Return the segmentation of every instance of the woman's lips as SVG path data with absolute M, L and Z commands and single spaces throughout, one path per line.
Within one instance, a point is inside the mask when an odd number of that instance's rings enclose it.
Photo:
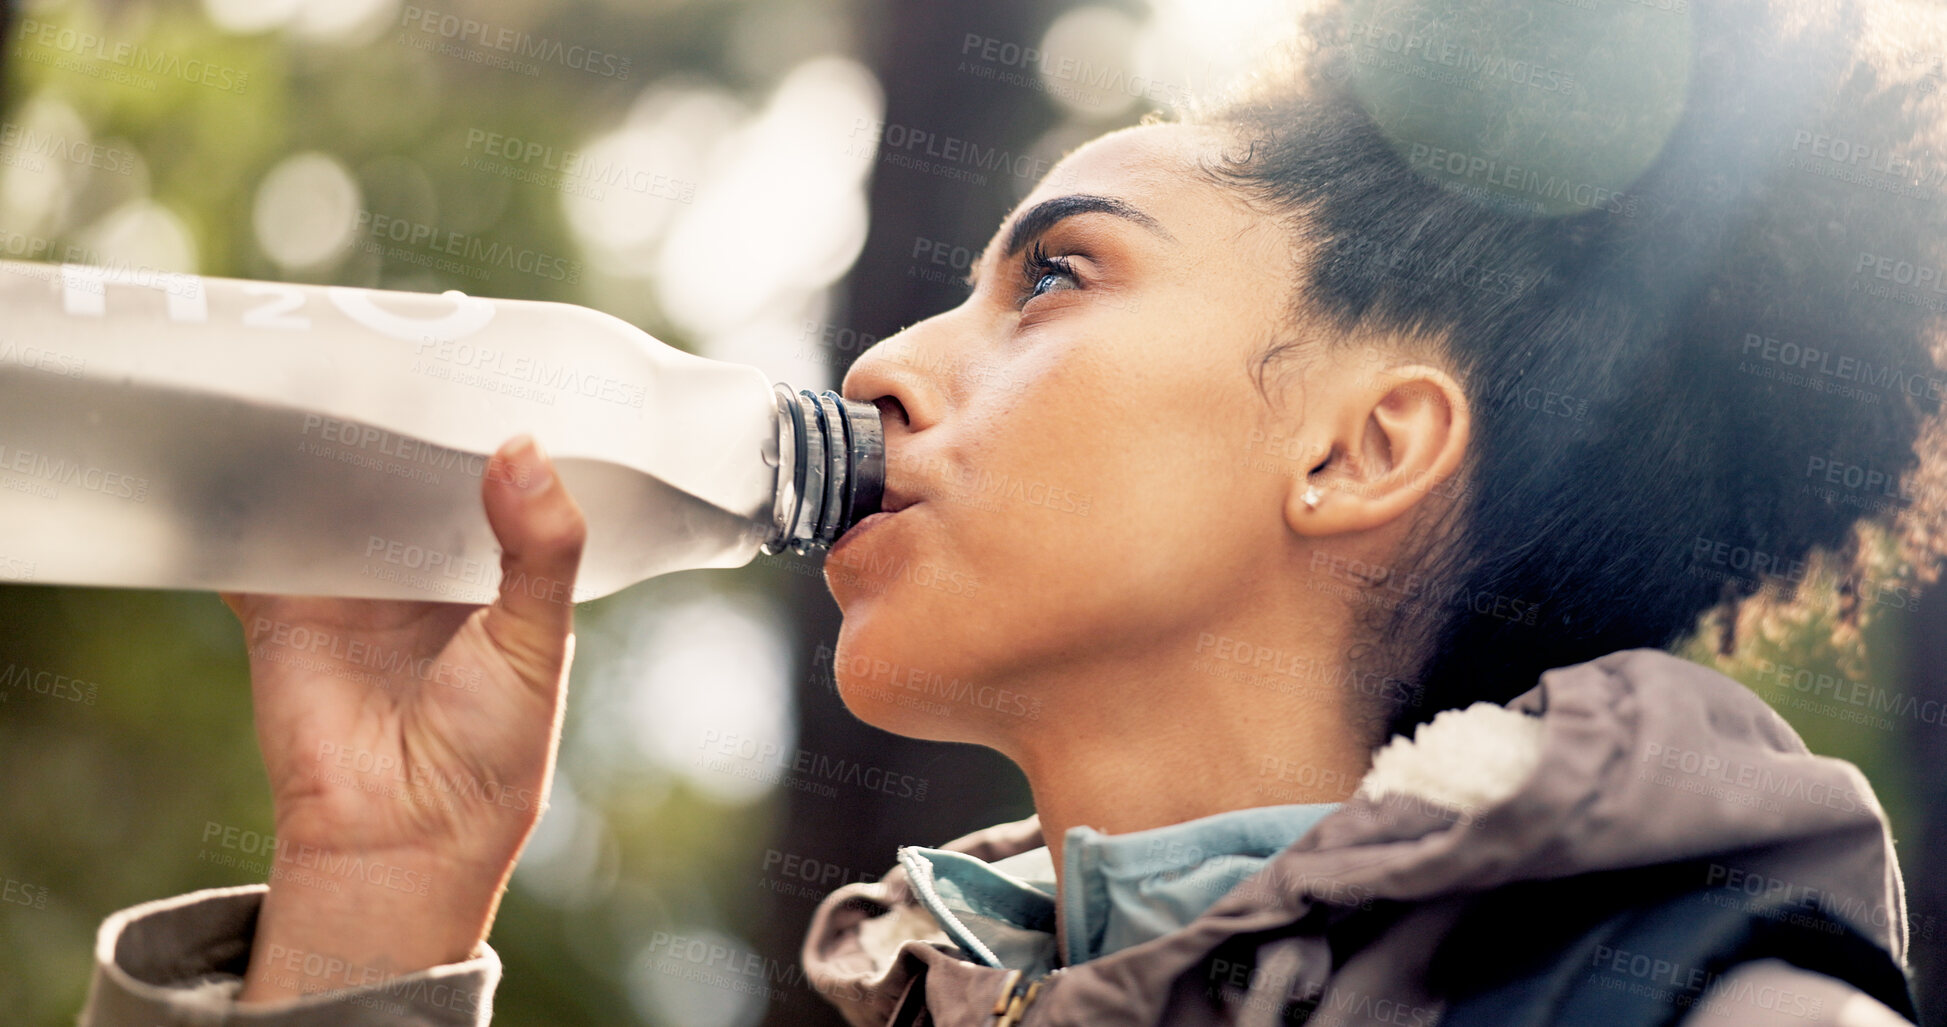
M 837 553 L 843 548 L 850 545 L 858 538 L 867 534 L 896 515 L 899 511 L 882 511 L 874 513 L 858 521 L 838 538 L 827 552 L 828 557 Z

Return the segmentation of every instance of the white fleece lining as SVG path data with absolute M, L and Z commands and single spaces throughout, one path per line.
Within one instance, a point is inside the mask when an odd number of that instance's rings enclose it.
M 1503 801 L 1519 789 L 1533 773 L 1541 757 L 1543 720 L 1493 703 L 1477 702 L 1465 709 L 1440 711 L 1431 721 L 1417 726 L 1412 737 L 1397 736 L 1375 753 L 1372 766 L 1360 783 L 1357 794 L 1372 801 L 1396 793 L 1470 814 Z

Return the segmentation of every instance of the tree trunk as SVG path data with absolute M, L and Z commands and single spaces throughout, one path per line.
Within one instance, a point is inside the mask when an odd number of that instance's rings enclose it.
M 1034 183 L 1032 161 L 997 168 L 993 151 L 1019 156 L 1056 121 L 1049 103 L 1034 89 L 968 74 L 961 51 L 971 36 L 1029 48 L 1065 5 L 1009 0 L 883 0 L 865 9 L 859 21 L 888 102 L 882 131 L 860 130 L 853 143 L 880 146 L 871 188 L 871 224 L 863 252 L 849 279 L 845 303 L 824 335 L 848 362 L 863 348 L 854 338 L 881 338 L 959 303 L 967 293 L 958 281 L 1007 211 Z M 925 799 L 844 787 L 834 799 L 790 788 L 769 867 L 756 868 L 763 919 L 751 939 L 781 965 L 794 966 L 816 899 L 836 884 L 877 877 L 892 866 L 898 844 L 939 844 L 957 835 L 1032 811 L 1024 780 L 1012 765 L 989 749 L 905 739 L 865 725 L 844 709 L 831 685 L 831 651 L 841 618 L 820 580 L 788 574 L 799 610 L 799 745 L 809 753 L 857 762 L 926 780 Z M 765 1023 L 779 1027 L 843 1023 L 808 987 L 795 987 L 771 998 Z M 779 874 L 790 856 L 811 868 L 801 875 Z M 946 151 L 944 139 L 963 141 Z
M 1938 718 L 1903 718 L 1908 764 L 1919 769 L 1913 775 L 1913 802 L 1918 814 L 1918 830 L 1913 836 L 1897 839 L 1906 886 L 1911 940 L 1910 967 L 1922 1024 L 1947 1023 L 1947 875 L 1942 872 L 1947 866 L 1947 775 L 1939 771 L 1947 765 L 1947 732 Z M 1935 709 L 1947 709 L 1947 581 L 1930 588 L 1908 628 L 1906 680 L 1920 703 L 1935 702 Z

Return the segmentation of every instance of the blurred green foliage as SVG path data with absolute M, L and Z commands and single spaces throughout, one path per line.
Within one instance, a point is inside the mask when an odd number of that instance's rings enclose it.
M 202 274 L 289 279 L 257 246 L 251 211 L 257 185 L 278 161 L 307 149 L 331 154 L 355 174 L 369 209 L 392 216 L 465 223 L 469 231 L 549 253 L 578 254 L 557 194 L 464 170 L 465 134 L 479 128 L 571 148 L 619 120 L 646 85 L 661 77 L 709 81 L 753 101 L 796 60 L 845 35 L 851 5 L 800 0 L 648 4 L 556 2 L 484 5 L 499 22 L 553 38 L 591 41 L 629 57 L 635 74 L 623 81 L 546 65 L 534 76 L 424 53 L 399 41 L 399 23 L 358 45 L 299 41 L 283 31 L 244 36 L 218 30 L 196 4 L 59 1 L 32 5 L 19 17 L 219 65 L 245 84 L 229 92 L 180 75 L 143 74 L 152 88 L 74 69 L 91 61 L 16 34 L 8 40 L 8 110 L 48 97 L 72 107 L 96 141 L 124 143 L 143 157 L 146 182 L 109 184 L 124 193 L 137 186 L 189 228 Z M 0 688 L 0 883 L 0 1008 L 11 1026 L 69 1024 L 84 1000 L 96 927 L 113 910 L 198 888 L 262 881 L 262 870 L 224 863 L 226 849 L 206 841 L 211 827 L 270 833 L 270 810 L 251 727 L 242 631 L 214 595 L 0 586 L 0 671 L 46 671 L 72 682 L 60 695 Z M 581 757 L 571 719 L 563 770 L 604 825 L 598 871 L 606 890 L 583 898 L 538 895 L 516 878 L 493 937 L 510 970 L 496 998 L 501 1025 L 655 1023 L 629 978 L 635 950 L 651 930 L 685 924 L 735 925 L 764 907 L 744 872 L 773 837 L 781 796 L 728 807 L 649 767 L 598 766 Z M 1844 677 L 1847 658 L 1817 622 L 1779 642 L 1756 641 L 1726 667 L 1779 706 L 1816 751 L 1855 761 L 1876 785 L 1901 839 L 1917 821 L 1902 724 L 1851 723 L 1800 705 L 1761 672 L 1765 660 Z M 336 283 L 593 303 L 588 285 L 495 268 L 483 279 L 459 279 L 361 250 L 323 275 Z M 697 587 L 774 594 L 787 571 L 772 567 L 655 580 L 582 608 L 583 637 L 624 637 L 647 609 Z M 1884 655 L 1904 652 L 1904 618 L 1886 616 L 1868 628 L 1867 649 Z M 1911 693 L 1898 662 L 1885 658 L 1857 673 L 1874 688 Z M 749 28 L 757 18 L 780 25 L 838 24 L 825 35 L 777 31 L 754 49 Z M 625 314 L 674 345 L 686 343 L 645 300 Z M 578 705 L 596 665 L 586 644 L 572 684 Z M 55 250 L 73 240 L 80 217 L 53 232 Z M 1685 654 L 1712 663 L 1705 641 Z
M 146 195 L 182 221 L 196 245 L 198 273 L 242 278 L 301 279 L 262 254 L 253 225 L 253 196 L 270 168 L 298 151 L 323 151 L 352 171 L 371 212 L 467 226 L 467 231 L 513 246 L 576 256 L 558 193 L 462 169 L 471 127 L 573 148 L 612 126 L 655 78 L 677 75 L 755 98 L 827 36 L 774 40 L 761 62 L 729 52 L 749 16 L 839 18 L 830 3 L 489 4 L 495 24 L 553 39 L 585 42 L 627 56 L 635 73 L 623 81 L 550 65 L 530 76 L 405 46 L 397 7 L 388 30 L 355 45 L 303 41 L 282 30 L 244 36 L 221 31 L 194 2 L 102 3 L 59 0 L 21 10 L 7 45 L 6 119 L 12 124 L 29 104 L 51 99 L 74 110 L 96 144 L 138 152 L 143 165 L 135 176 L 96 176 L 71 203 L 78 212 L 38 239 L 40 260 L 92 252 L 81 229 L 111 205 Z M 0 878 L 12 891 L 0 907 L 0 1007 L 9 1026 L 71 1024 L 85 998 L 97 925 L 114 910 L 194 889 L 263 881 L 262 864 L 208 839 L 211 831 L 271 832 L 270 807 L 251 723 L 243 632 L 214 594 L 0 586 L 0 669 L 59 676 L 56 689 L 0 688 Z M 503 903 L 494 940 L 510 969 L 496 997 L 496 1023 L 519 1025 L 661 1023 L 630 995 L 629 967 L 650 928 L 699 923 L 735 924 L 761 908 L 753 887 L 735 874 L 771 838 L 778 796 L 725 806 L 650 768 L 616 768 L 609 778 L 582 763 L 582 801 L 604 820 L 603 875 L 613 889 L 583 901 L 538 898 L 518 880 Z M 332 283 L 592 303 L 585 285 L 493 266 L 484 279 L 454 276 L 360 250 L 316 278 Z M 776 591 L 776 568 L 656 580 L 580 609 L 583 633 L 622 633 L 664 594 L 698 587 Z M 27 34 L 38 22 L 140 48 L 161 69 L 143 71 Z M 223 70 L 229 90 L 171 71 L 192 57 Z M 648 309 L 637 318 L 674 346 L 688 342 Z M 600 654 L 583 653 L 570 692 L 584 692 Z

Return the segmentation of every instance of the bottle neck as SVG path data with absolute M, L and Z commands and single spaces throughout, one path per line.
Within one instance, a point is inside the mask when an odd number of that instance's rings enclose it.
M 768 554 L 826 547 L 859 520 L 879 510 L 884 491 L 885 453 L 880 415 L 876 405 L 848 400 L 832 391 L 793 390 L 781 383 L 773 385 L 778 408 L 778 486 L 770 534 L 762 549 Z

